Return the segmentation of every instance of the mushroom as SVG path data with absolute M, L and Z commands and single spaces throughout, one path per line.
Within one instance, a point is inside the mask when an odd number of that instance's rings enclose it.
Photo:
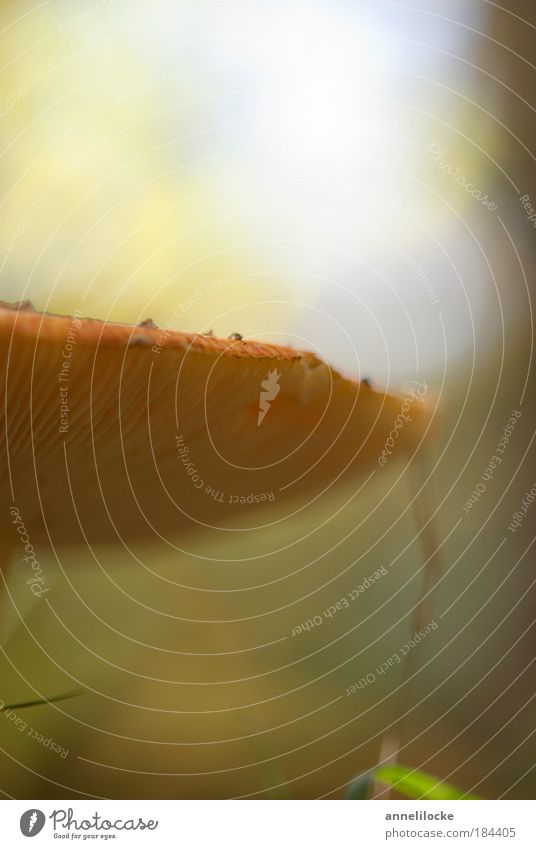
M 416 450 L 430 422 L 429 408 L 416 393 L 409 400 L 375 391 L 368 382 L 347 380 L 311 353 L 254 341 L 235 342 L 203 334 L 180 333 L 145 322 L 139 326 L 39 313 L 26 306 L 0 305 L 1 386 L 2 395 L 0 441 L 2 467 L 1 504 L 6 549 L 18 542 L 16 520 L 23 524 L 30 546 L 117 542 L 148 538 L 166 538 L 195 530 L 208 534 L 237 515 L 245 528 L 255 521 L 250 508 L 263 505 L 288 510 L 289 498 L 302 504 L 325 497 L 331 487 L 373 468 L 380 469 L 382 452 L 405 403 L 406 415 L 388 456 Z

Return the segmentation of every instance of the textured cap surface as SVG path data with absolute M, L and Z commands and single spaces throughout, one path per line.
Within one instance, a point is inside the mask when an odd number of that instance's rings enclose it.
M 54 544 L 86 540 L 92 542 L 175 535 L 194 528 L 218 527 L 232 516 L 244 516 L 244 527 L 253 527 L 257 519 L 247 505 L 280 504 L 290 497 L 309 500 L 321 498 L 341 480 L 379 467 L 378 458 L 404 406 L 405 418 L 397 432 L 391 456 L 400 458 L 417 447 L 429 424 L 429 410 L 417 394 L 407 400 L 374 391 L 367 383 L 347 380 L 311 353 L 255 342 L 223 339 L 156 328 L 149 322 L 136 326 L 49 315 L 6 305 L 0 307 L 1 384 L 2 398 L 0 437 L 3 511 L 16 504 L 35 538 L 47 538 Z

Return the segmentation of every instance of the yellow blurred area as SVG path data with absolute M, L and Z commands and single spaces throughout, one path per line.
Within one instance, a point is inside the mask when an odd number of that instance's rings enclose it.
M 184 323 L 199 329 L 207 310 L 202 288 L 222 280 L 229 281 L 218 311 L 243 300 L 245 293 L 262 294 L 262 283 L 236 281 L 246 265 L 240 251 L 232 249 L 239 232 L 207 168 L 196 168 L 182 141 L 194 135 L 187 110 L 175 107 L 173 137 L 166 139 L 166 103 L 170 93 L 158 85 L 145 94 L 143 87 L 153 68 L 150 55 L 144 56 L 136 42 L 128 42 L 129 30 L 139 34 L 144 22 L 132 23 L 133 10 L 110 2 L 73 11 L 71 4 L 49 4 L 28 12 L 27 23 L 18 23 L 22 4 L 3 5 L 4 20 L 13 19 L 2 35 L 4 91 L 7 95 L 2 120 L 4 184 L 2 215 L 6 252 L 4 298 L 30 298 L 41 308 L 135 322 L 150 314 L 163 324 L 173 311 L 190 312 Z M 192 81 L 180 77 L 188 69 L 178 59 L 174 84 L 181 102 L 191 98 Z M 218 304 L 218 293 L 211 291 L 213 303 Z M 11 109 L 8 100 L 17 99 Z
M 178 311 L 185 318 L 180 329 L 199 330 L 210 325 L 222 336 L 234 331 L 319 346 L 324 355 L 355 371 L 351 348 L 359 340 L 361 365 L 386 380 L 382 340 L 361 327 L 371 320 L 355 302 L 362 297 L 387 336 L 406 319 L 399 302 L 409 309 L 413 322 L 435 320 L 431 304 L 414 274 L 420 251 L 437 253 L 431 235 L 444 229 L 453 207 L 463 212 L 472 201 L 452 180 L 445 179 L 426 152 L 449 126 L 444 116 L 454 109 L 456 129 L 450 134 L 448 157 L 484 182 L 495 155 L 497 127 L 457 97 L 456 86 L 468 69 L 450 59 L 452 46 L 470 44 L 471 33 L 431 14 L 424 39 L 416 37 L 400 9 L 389 20 L 380 10 L 343 4 L 249 5 L 217 4 L 129 3 L 98 0 L 77 6 L 56 0 L 48 4 L 3 3 L 1 35 L 4 106 L 2 120 L 4 192 L 1 213 L 4 238 L 3 297 L 12 300 L 28 298 L 39 308 L 131 322 L 149 317 L 163 325 Z M 429 285 L 452 311 L 460 310 L 446 269 Z M 383 280 L 369 271 L 387 258 Z M 206 287 L 223 280 L 225 287 L 206 298 Z M 424 340 L 432 359 L 438 360 L 431 339 Z M 470 297 L 483 298 L 477 279 Z M 468 15 L 479 24 L 483 12 Z M 342 351 L 336 339 L 349 337 Z M 408 280 L 396 266 L 408 268 Z

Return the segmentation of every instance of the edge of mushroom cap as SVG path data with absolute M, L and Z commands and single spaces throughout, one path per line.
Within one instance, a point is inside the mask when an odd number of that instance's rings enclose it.
M 189 349 L 202 353 L 223 353 L 228 356 L 279 359 L 301 359 L 310 367 L 326 364 L 313 353 L 282 346 L 247 340 L 225 339 L 209 335 L 171 330 L 165 327 L 152 327 L 145 323 L 137 325 L 76 316 L 63 315 L 37 311 L 29 301 L 14 303 L 0 301 L 0 332 L 11 331 L 21 335 L 53 342 L 57 340 L 63 343 L 75 319 L 81 323 L 77 331 L 77 344 L 84 344 L 96 347 L 107 347 L 154 346 L 172 349 Z

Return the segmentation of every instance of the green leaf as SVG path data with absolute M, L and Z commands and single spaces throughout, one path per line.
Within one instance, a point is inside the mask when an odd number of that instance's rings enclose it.
M 364 800 L 368 798 L 373 782 L 373 772 L 367 772 L 356 778 L 350 783 L 343 799 L 352 800 Z
M 453 785 L 445 783 L 433 776 L 412 768 L 399 765 L 378 767 L 373 775 L 375 779 L 382 782 L 398 792 L 412 799 L 447 800 L 470 799 L 478 799 L 479 797 L 467 794 Z

